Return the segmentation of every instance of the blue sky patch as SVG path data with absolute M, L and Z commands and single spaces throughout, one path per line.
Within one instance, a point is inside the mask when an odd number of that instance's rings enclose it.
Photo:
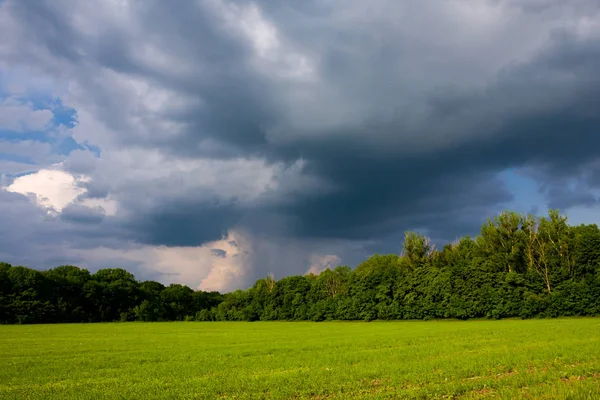
M 31 94 L 24 98 L 20 98 L 24 103 L 29 102 L 32 106 L 32 110 L 50 110 L 53 115 L 53 124 L 56 126 L 64 126 L 68 128 L 73 128 L 77 123 L 77 114 L 75 109 L 66 106 L 59 97 L 53 97 L 41 94 Z
M 498 175 L 512 193 L 514 197 L 509 207 L 511 210 L 522 213 L 538 213 L 541 211 L 543 214 L 546 210 L 540 210 L 539 207 L 545 204 L 545 200 L 539 190 L 539 183 L 533 179 L 519 172 L 517 168 L 510 168 L 499 173 Z

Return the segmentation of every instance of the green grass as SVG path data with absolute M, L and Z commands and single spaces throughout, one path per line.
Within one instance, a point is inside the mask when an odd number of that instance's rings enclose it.
M 77 399 L 107 399 L 276 398 L 280 399 L 301 398 L 543 398 L 551 399 L 574 398 L 600 399 L 600 319 L 576 319 L 539 320 L 394 322 L 270 323 L 149 323 L 0 326 L 0 399 L 72 398 Z

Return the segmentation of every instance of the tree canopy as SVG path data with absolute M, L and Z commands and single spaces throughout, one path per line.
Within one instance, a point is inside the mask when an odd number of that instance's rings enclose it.
M 179 284 L 164 285 L 153 281 L 138 282 L 131 273 L 119 268 L 102 269 L 94 273 L 69 265 L 43 271 L 0 263 L 0 323 L 21 323 L 196 320 L 201 321 L 312 320 L 342 320 L 470 318 L 541 317 L 600 315 L 600 230 L 597 225 L 569 226 L 566 217 L 552 209 L 546 217 L 504 212 L 484 223 L 477 238 L 465 237 L 436 251 L 428 237 L 415 232 L 407 232 L 399 255 L 373 255 L 353 269 L 343 266 L 325 270 L 318 275 L 290 276 L 277 280 L 270 276 L 260 279 L 251 288 L 226 293 L 196 291 Z

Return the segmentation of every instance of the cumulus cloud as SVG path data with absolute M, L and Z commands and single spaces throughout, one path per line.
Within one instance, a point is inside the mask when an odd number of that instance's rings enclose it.
M 100 211 L 112 215 L 116 214 L 116 206 L 115 202 L 108 199 L 85 199 L 77 204 L 74 203 L 79 197 L 86 193 L 86 190 L 79 185 L 89 179 L 85 176 L 77 177 L 67 172 L 57 169 L 42 169 L 34 173 L 21 176 L 15 179 L 10 185 L 6 187 L 7 191 L 34 197 L 36 204 L 51 213 L 62 213 L 65 208 L 71 206 L 70 215 L 84 207 L 95 207 L 96 211 Z
M 71 175 L 65 172 L 58 170 L 41 170 L 36 173 L 22 176 L 16 179 L 6 190 L 27 195 L 31 194 L 35 196 L 38 205 L 52 211 L 59 212 L 84 191 L 76 186 L 76 179 Z
M 8 187 L 16 193 L 34 193 L 35 203 L 63 214 L 51 222 L 59 231 L 80 232 L 65 251 L 99 260 L 105 253 L 129 263 L 143 274 L 170 271 L 197 287 L 239 288 L 272 271 L 276 276 L 320 270 L 341 261 L 351 264 L 374 251 L 399 251 L 403 229 L 420 229 L 441 242 L 476 230 L 483 218 L 509 204 L 514 197 L 500 173 L 519 168 L 540 185 L 547 205 L 564 207 L 595 206 L 599 179 L 590 167 L 598 164 L 600 77 L 600 6 L 596 1 L 452 0 L 425 4 L 421 1 L 305 1 L 300 3 L 209 0 L 187 3 L 89 1 L 76 4 L 65 0 L 29 2 L 6 0 L 0 7 L 0 68 L 25 71 L 11 76 L 13 88 L 32 75 L 40 85 L 77 111 L 77 124 L 67 131 L 81 147 L 71 152 L 51 174 L 47 166 L 36 173 L 16 178 Z M 15 130 L 45 127 L 48 121 L 23 102 L 28 114 L 24 117 L 16 112 L 1 122 Z M 0 167 L 14 172 L 25 171 L 14 160 L 0 161 Z M 10 148 L 29 157 L 38 150 L 22 150 Z

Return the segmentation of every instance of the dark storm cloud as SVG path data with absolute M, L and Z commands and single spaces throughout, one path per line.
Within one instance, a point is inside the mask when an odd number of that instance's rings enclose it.
M 305 172 L 331 185 L 333 190 L 295 192 L 289 199 L 275 188 L 272 201 L 248 204 L 241 201 L 208 201 L 193 190 L 162 199 L 150 207 L 137 206 L 140 200 L 169 190 L 148 177 L 147 183 L 119 189 L 119 201 L 128 212 L 119 232 L 136 241 L 154 245 L 191 246 L 221 238 L 229 228 L 241 225 L 252 232 L 275 233 L 304 238 L 369 240 L 395 238 L 402 229 L 426 229 L 435 239 L 450 240 L 465 233 L 474 233 L 483 219 L 513 198 L 496 173 L 510 167 L 527 167 L 538 172 L 536 179 L 554 188 L 545 192 L 551 205 L 593 204 L 593 197 L 584 189 L 576 191 L 557 190 L 555 181 L 581 175 L 586 165 L 598 159 L 600 146 L 600 36 L 575 33 L 579 17 L 598 15 L 600 4 L 591 0 L 574 2 L 572 7 L 556 2 L 497 2 L 507 8 L 506 21 L 514 17 L 523 24 L 501 29 L 496 43 L 475 40 L 483 24 L 475 20 L 471 28 L 444 3 L 433 9 L 420 2 L 375 2 L 362 12 L 354 1 L 342 10 L 337 2 L 260 2 L 262 17 L 277 30 L 277 54 L 258 57 L 269 36 L 248 39 L 238 30 L 257 22 L 243 8 L 251 3 L 210 1 L 193 3 L 151 1 L 134 3 L 129 11 L 135 24 L 114 24 L 84 35 L 73 24 L 68 11 L 51 2 L 10 2 L 12 14 L 39 46 L 72 65 L 72 76 L 89 96 L 87 106 L 118 135 L 111 144 L 116 149 L 132 147 L 158 150 L 172 159 L 259 157 L 288 166 L 301 157 L 306 163 Z M 186 106 L 165 108 L 146 114 L 137 107 L 126 108 L 128 93 L 86 70 L 92 64 L 185 96 Z M 114 191 L 119 174 L 110 175 L 86 162 L 72 162 L 74 170 L 89 173 L 93 180 L 86 184 L 89 197 L 102 197 Z M 171 66 L 143 61 L 137 53 L 146 43 L 164 51 Z M 313 76 L 282 78 L 299 65 L 299 53 L 312 62 Z M 530 37 L 547 31 L 552 33 L 503 60 L 502 51 L 519 47 Z M 161 130 L 159 123 L 166 121 L 183 127 L 177 136 Z M 574 25 L 557 31 L 561 18 L 568 19 L 567 10 L 576 14 Z M 24 49 L 19 58 L 26 59 L 30 50 Z
M 599 156 L 600 142 L 600 79 L 595 71 L 600 70 L 600 41 L 581 42 L 566 34 L 556 36 L 552 46 L 530 62 L 507 70 L 484 91 L 473 93 L 448 92 L 429 99 L 433 109 L 428 124 L 450 125 L 457 121 L 464 127 L 468 140 L 432 154 L 398 157 L 379 154 L 366 155 L 358 148 L 339 157 L 341 142 L 325 150 L 321 147 L 322 157 L 316 159 L 313 167 L 345 189 L 333 195 L 309 201 L 296 210 L 308 234 L 343 236 L 371 236 L 378 233 L 369 227 L 383 227 L 391 218 L 421 216 L 404 227 L 432 226 L 425 216 L 443 209 L 443 221 L 456 229 L 460 219 L 452 220 L 451 216 L 475 205 L 493 206 L 510 200 L 510 196 L 500 182 L 494 179 L 493 172 L 513 166 L 538 165 L 550 168 L 552 173 L 543 177 L 550 180 L 560 174 L 570 176 Z M 550 205 L 563 207 L 596 202 L 590 193 L 556 190 L 547 192 Z M 400 136 L 403 126 L 385 127 L 391 132 L 397 129 Z M 490 210 L 471 216 L 479 220 Z M 427 136 L 426 124 L 421 135 Z
M 128 222 L 126 226 L 135 235 L 137 240 L 144 243 L 155 245 L 180 246 L 197 246 L 207 242 L 220 239 L 227 234 L 227 230 L 240 219 L 240 211 L 230 206 L 217 204 L 206 204 L 166 203 L 157 208 L 136 215 L 134 219 Z
M 105 213 L 102 209 L 86 207 L 81 205 L 74 204 L 70 204 L 61 211 L 60 218 L 65 221 L 77 223 L 83 223 L 88 224 L 99 223 L 104 219 Z

